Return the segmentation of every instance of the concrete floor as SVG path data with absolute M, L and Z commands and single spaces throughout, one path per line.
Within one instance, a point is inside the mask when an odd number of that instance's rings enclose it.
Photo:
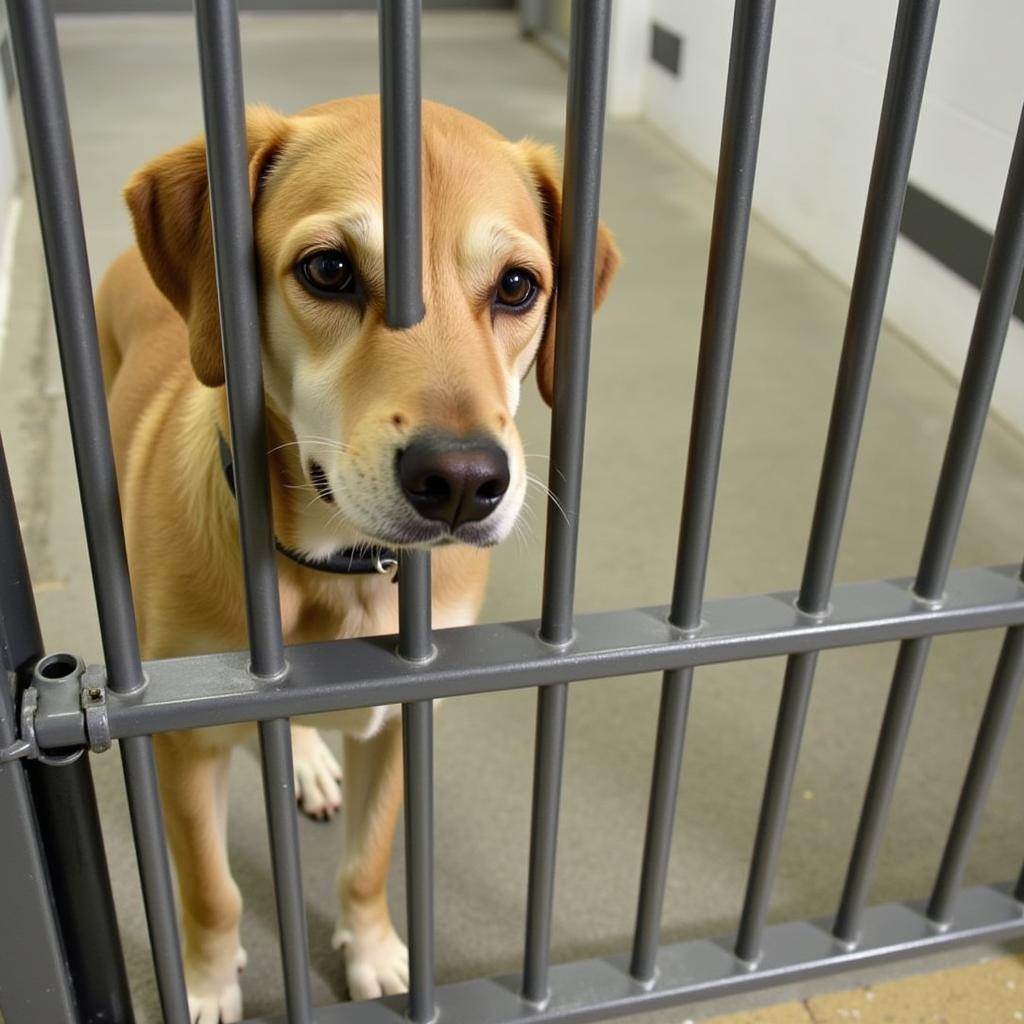
M 624 266 L 595 328 L 578 596 L 580 611 L 664 603 L 671 585 L 713 196 L 713 180 L 642 123 L 614 122 L 607 127 L 603 211 L 625 254 Z M 847 292 L 764 225 L 754 222 L 750 240 L 708 584 L 709 597 L 794 588 L 799 580 L 848 298 Z M 449 701 L 437 718 L 437 961 L 440 981 L 517 970 L 521 950 L 535 696 L 524 692 Z M 575 685 L 570 701 L 553 956 L 567 960 L 626 948 L 632 926 L 658 694 L 657 678 L 639 677 Z M 26 188 L 2 377 L 1 419 L 48 645 L 99 658 L 96 622 L 32 201 Z M 118 190 L 136 165 L 194 134 L 201 125 L 193 31 L 189 18 L 65 20 L 60 31 L 94 275 L 131 237 Z M 777 659 L 700 670 L 694 695 L 665 916 L 666 938 L 729 932 L 739 910 L 783 669 Z M 893 644 L 822 655 L 772 907 L 772 920 L 828 914 L 835 908 L 893 661 Z M 955 395 L 954 384 L 906 339 L 886 330 L 883 335 L 838 571 L 839 581 L 913 575 Z M 935 641 L 872 897 L 879 901 L 924 896 L 934 875 L 1001 638 L 984 632 Z M 565 73 L 547 55 L 518 40 L 508 16 L 435 15 L 424 18 L 424 94 L 478 114 L 514 138 L 526 134 L 561 143 Z M 361 15 L 244 19 L 247 96 L 289 111 L 331 96 L 376 91 L 375 20 Z M 249 1016 L 282 1012 L 282 999 L 263 811 L 251 794 L 258 772 L 248 751 L 234 759 L 230 852 L 246 898 L 244 940 L 251 957 L 243 987 Z M 1024 502 L 1024 438 L 990 422 L 954 564 L 1005 564 L 1020 559 Z M 112 753 L 94 759 L 124 937 L 142 1021 L 158 1020 L 119 766 Z M 1024 717 L 1018 713 L 967 875 L 970 882 L 1015 877 L 1023 848 Z M 344 972 L 329 947 L 334 869 L 342 825 L 301 822 L 315 1000 L 323 1004 L 344 997 Z M 492 620 L 532 617 L 539 607 L 544 507 L 536 494 L 531 539 L 499 550 L 485 616 Z M 548 413 L 530 387 L 520 419 L 529 453 L 546 452 Z M 742 1004 L 734 1001 L 646 1016 L 647 1024 L 706 1018 Z M 742 1001 L 748 1006 L 849 984 L 832 979 Z M 404 918 L 402 855 L 396 851 L 391 894 L 398 921 Z M 834 201 L 862 205 L 863 196 L 837 196 Z

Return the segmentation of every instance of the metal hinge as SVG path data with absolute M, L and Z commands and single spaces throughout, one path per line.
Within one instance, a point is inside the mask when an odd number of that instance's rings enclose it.
M 37 663 L 30 684 L 22 691 L 18 716 L 18 734 L 13 742 L 0 749 L 0 763 L 29 758 L 51 766 L 68 765 L 79 759 L 87 749 L 97 753 L 109 750 L 111 743 L 105 681 L 102 671 L 94 669 L 87 670 L 81 659 L 74 655 L 61 653 L 47 656 Z M 68 744 L 40 746 L 36 724 L 43 719 L 47 722 L 47 735 L 51 737 L 68 737 Z

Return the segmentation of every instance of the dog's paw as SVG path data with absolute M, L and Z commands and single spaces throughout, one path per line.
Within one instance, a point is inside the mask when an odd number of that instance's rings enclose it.
M 357 934 L 340 924 L 334 932 L 332 943 L 335 949 L 342 949 L 344 953 L 348 988 L 350 996 L 354 1001 L 407 992 L 409 980 L 409 961 L 407 947 L 390 926 L 384 934 L 375 930 L 373 934 L 361 933 Z
M 292 740 L 296 798 L 303 813 L 316 820 L 326 821 L 331 819 L 342 805 L 342 795 L 339 783 L 342 777 L 342 771 L 336 759 L 316 729 L 292 724 Z
M 230 977 L 220 977 L 218 973 L 205 968 L 194 968 L 187 965 L 185 970 L 189 1012 L 192 1024 L 235 1024 L 242 1021 L 242 995 L 237 975 L 245 966 L 245 950 L 240 950 L 236 960 L 237 966 Z

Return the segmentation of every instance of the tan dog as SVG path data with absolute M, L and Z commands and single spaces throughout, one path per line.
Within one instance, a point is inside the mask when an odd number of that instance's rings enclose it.
M 273 518 L 277 539 L 291 551 L 315 560 L 358 545 L 434 546 L 433 613 L 437 628 L 473 623 L 482 602 L 490 547 L 508 536 L 523 502 L 527 477 L 514 419 L 522 378 L 535 361 L 541 393 L 550 402 L 553 370 L 553 297 L 560 196 L 556 159 L 550 149 L 527 140 L 514 144 L 463 113 L 428 102 L 423 107 L 423 251 L 425 319 L 410 330 L 392 330 L 384 323 L 380 146 L 376 97 L 329 102 L 288 119 L 261 107 L 249 112 L 250 180 L 257 248 Z M 218 449 L 228 427 L 203 144 L 198 139 L 155 160 L 135 175 L 125 190 L 139 246 L 117 259 L 101 284 L 97 305 L 142 653 L 148 659 L 241 648 L 247 645 L 237 512 Z M 230 874 L 225 848 L 227 771 L 231 747 L 252 730 L 248 725 L 158 736 L 157 755 L 169 839 L 179 881 L 187 983 L 193 1018 L 203 1024 L 241 1020 L 240 894 Z M 376 707 L 325 716 L 324 724 L 343 730 L 346 789 L 345 847 L 338 876 L 339 915 L 334 944 L 344 950 L 349 989 L 356 999 L 401 991 L 407 986 L 407 953 L 390 922 L 385 891 L 391 845 L 402 793 L 400 723 L 396 707 Z M 398 591 L 387 574 L 334 575 L 277 557 L 284 638 L 290 644 L 395 632 Z M 337 765 L 313 728 L 293 727 L 299 797 L 307 813 L 325 814 L 340 805 Z M 601 227 L 595 299 L 600 302 L 619 262 L 614 242 Z

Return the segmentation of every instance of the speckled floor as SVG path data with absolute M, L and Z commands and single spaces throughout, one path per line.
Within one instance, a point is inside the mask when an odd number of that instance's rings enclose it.
M 603 211 L 625 254 L 625 263 L 595 329 L 578 596 L 581 611 L 662 603 L 671 587 L 714 182 L 642 122 L 612 122 L 607 131 Z M 794 588 L 799 579 L 847 304 L 847 292 L 773 232 L 756 222 L 751 234 L 708 585 L 711 597 Z M 517 970 L 522 939 L 535 697 L 519 692 L 449 701 L 437 719 L 437 961 L 440 981 Z M 571 692 L 553 950 L 558 961 L 626 948 L 632 927 L 659 681 L 640 677 L 577 684 Z M 0 379 L 5 397 L 0 413 L 48 644 L 98 659 L 96 623 L 34 214 L 27 191 L 15 269 L 11 321 Z M 64 20 L 60 29 L 94 274 L 130 239 L 118 189 L 137 164 L 197 132 L 201 123 L 192 25 L 188 18 Z M 782 675 L 780 660 L 728 664 L 697 673 L 665 914 L 668 938 L 729 932 L 739 910 Z M 830 914 L 835 908 L 893 661 L 893 644 L 825 654 L 820 664 L 771 911 L 773 920 Z M 838 570 L 839 581 L 913 574 L 955 395 L 954 384 L 903 337 L 884 332 Z M 981 633 L 935 641 L 872 898 L 881 901 L 926 895 L 936 868 L 1000 641 L 997 634 Z M 435 15 L 424 19 L 424 95 L 459 105 L 509 133 L 561 142 L 565 74 L 548 56 L 517 38 L 513 20 L 503 15 Z M 291 110 L 334 95 L 376 90 L 377 60 L 373 17 L 246 17 L 243 26 L 248 98 Z M 247 901 L 243 936 L 251 958 L 243 987 L 250 1016 L 281 1012 L 282 996 L 261 801 L 250 799 L 258 770 L 250 750 L 234 758 L 230 854 Z M 988 427 L 955 564 L 1007 564 L 1021 558 L 1024 497 L 1024 439 L 994 421 Z M 123 933 L 142 1023 L 158 1020 L 119 765 L 112 754 L 94 758 Z M 1018 713 L 968 872 L 970 882 L 1016 877 L 1024 849 L 1019 780 L 1024 776 L 1024 717 Z M 301 822 L 315 1000 L 323 1004 L 344 997 L 344 972 L 329 946 L 334 868 L 344 818 L 329 825 Z M 486 613 L 489 620 L 532 617 L 539 607 L 544 507 L 536 495 L 531 538 L 498 551 Z M 865 982 L 908 969 L 899 967 L 803 984 L 784 993 L 646 1015 L 645 1024 L 669 1024 Z M 547 447 L 548 412 L 530 388 L 520 417 L 528 451 L 540 455 Z M 403 921 L 403 866 L 399 842 L 390 890 L 398 921 Z M 982 955 L 973 950 L 913 965 L 918 970 Z M 835 198 L 861 206 L 862 195 Z

